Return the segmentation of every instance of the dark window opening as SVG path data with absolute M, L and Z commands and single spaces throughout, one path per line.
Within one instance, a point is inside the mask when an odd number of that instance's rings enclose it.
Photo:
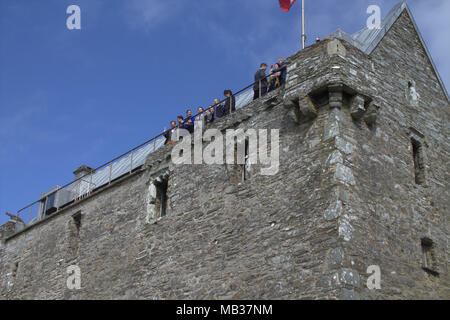
M 250 169 L 249 145 L 249 139 L 245 139 L 245 162 L 243 166 L 242 175 L 242 181 L 245 181 L 249 179 L 250 178 L 249 167 Z
M 76 229 L 76 233 L 79 234 L 81 227 L 81 212 L 76 212 L 72 217 L 74 225 Z
M 79 247 L 80 236 L 81 224 L 81 220 L 82 216 L 81 211 L 78 212 L 72 215 L 71 219 L 68 224 L 68 253 L 67 251 L 68 256 L 68 260 L 72 260 L 73 259 L 78 255 Z
M 160 181 L 155 183 L 156 189 L 156 200 L 155 198 L 156 211 L 159 215 L 159 217 L 164 217 L 167 213 L 167 204 L 168 198 L 167 194 L 168 188 L 168 179 L 163 179 Z
M 436 270 L 436 264 L 434 254 L 434 245 L 432 240 L 428 238 L 423 238 L 421 239 L 422 259 L 422 268 L 426 271 L 434 276 L 438 276 L 439 274 Z
M 417 140 L 413 138 L 411 139 L 413 150 L 413 156 L 415 175 L 415 183 L 419 185 L 421 185 L 425 184 L 425 168 L 424 153 L 422 143 Z

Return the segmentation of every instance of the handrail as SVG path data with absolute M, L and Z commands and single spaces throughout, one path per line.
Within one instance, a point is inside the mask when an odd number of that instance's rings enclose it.
M 88 176 L 93 175 L 97 171 L 110 165 L 112 171 L 112 164 L 116 161 L 136 151 L 152 142 L 156 142 L 156 140 L 164 135 L 166 131 L 164 131 L 143 143 L 128 151 L 118 156 L 106 163 L 101 165 L 97 168 L 93 169 L 88 173 L 60 187 L 52 193 L 52 194 L 70 186 L 75 183 L 81 181 Z M 273 75 L 270 73 L 260 80 L 254 82 L 235 93 L 232 93 L 233 98 L 234 97 L 247 90 L 258 83 L 261 89 L 261 81 L 268 78 Z M 37 204 L 41 202 L 41 198 L 17 211 L 17 217 L 19 217 L 19 214 L 26 209 L 30 208 L 30 214 L 29 219 L 30 219 L 32 207 Z M 228 97 L 224 99 L 213 105 L 214 109 L 218 106 L 227 101 Z M 190 118 L 194 118 L 207 111 L 210 107 L 205 108 L 203 112 L 197 113 Z M 287 68 L 287 62 L 284 66 L 278 69 L 283 69 Z M 262 97 L 260 89 L 260 94 L 259 98 Z M 30 223 L 30 221 L 27 222 Z

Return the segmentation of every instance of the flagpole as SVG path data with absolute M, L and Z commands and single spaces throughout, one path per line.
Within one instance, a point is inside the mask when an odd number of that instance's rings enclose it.
M 305 17 L 304 4 L 304 0 L 302 0 L 302 49 L 306 48 L 305 47 L 306 38 L 305 29 Z

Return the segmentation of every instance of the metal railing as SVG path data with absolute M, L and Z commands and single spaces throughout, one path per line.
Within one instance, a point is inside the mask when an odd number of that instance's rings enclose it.
M 42 219 L 47 215 L 51 215 L 71 204 L 75 203 L 82 200 L 90 195 L 96 190 L 110 184 L 115 180 L 130 174 L 141 167 L 145 162 L 148 155 L 154 152 L 164 145 L 165 139 L 163 132 L 108 162 L 91 171 L 83 176 L 63 186 L 50 191 L 43 195 L 40 200 L 36 201 L 17 211 L 17 217 L 20 218 L 28 225 L 32 224 Z M 252 88 L 258 83 L 259 87 L 259 99 L 264 95 L 261 92 L 261 81 L 273 76 L 270 74 L 264 78 L 245 87 L 234 94 L 236 109 L 240 109 L 254 100 Z M 219 105 L 224 104 L 228 98 L 226 98 L 213 105 L 215 111 Z M 207 111 L 209 106 L 203 112 L 195 114 L 192 119 Z M 52 196 L 51 203 L 48 197 Z M 286 64 L 283 68 L 287 68 Z

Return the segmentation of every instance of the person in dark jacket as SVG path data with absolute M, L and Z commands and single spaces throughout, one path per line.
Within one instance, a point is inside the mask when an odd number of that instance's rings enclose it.
M 205 114 L 206 112 L 205 120 L 206 124 L 210 124 L 210 123 L 214 122 L 214 115 L 215 111 L 214 106 L 210 106 L 206 111 Z
M 192 134 L 194 131 L 194 120 L 192 116 L 192 112 L 189 108 L 186 112 L 186 119 L 184 121 L 185 125 L 185 129 L 189 131 Z
M 177 127 L 178 125 L 178 128 L 185 129 L 185 125 L 183 116 L 179 115 L 177 118 L 178 123 Z
M 225 98 L 226 96 L 226 100 L 224 104 L 224 116 L 225 116 L 235 111 L 236 111 L 235 101 L 235 97 L 233 95 L 231 90 L 225 90 L 224 93 Z
M 275 66 L 271 66 L 270 73 L 269 71 L 270 76 L 268 81 L 269 85 L 267 93 L 268 92 L 270 92 L 274 90 L 280 86 L 280 80 L 281 72 L 273 72 L 274 69 L 278 69 L 281 67 L 277 64 L 279 63 L 276 63 Z
M 258 99 L 259 97 L 264 96 L 267 92 L 268 84 L 265 72 L 267 68 L 267 64 L 263 62 L 260 66 L 260 68 L 256 73 L 254 78 L 255 80 L 254 89 L 253 87 L 254 93 L 254 100 Z
M 215 118 L 220 118 L 224 116 L 224 107 L 223 102 L 222 104 L 218 98 L 214 99 L 215 113 Z
M 175 139 L 175 134 L 177 129 L 177 125 L 175 121 L 171 121 L 171 129 L 168 131 L 164 130 L 164 132 L 163 134 L 166 139 L 165 141 L 165 145 L 168 145 L 173 143 L 176 142 Z
M 281 72 L 280 79 L 280 86 L 282 86 L 286 81 L 287 69 L 287 65 L 286 61 L 282 56 L 278 61 L 279 68 L 273 70 L 272 72 L 274 73 Z

